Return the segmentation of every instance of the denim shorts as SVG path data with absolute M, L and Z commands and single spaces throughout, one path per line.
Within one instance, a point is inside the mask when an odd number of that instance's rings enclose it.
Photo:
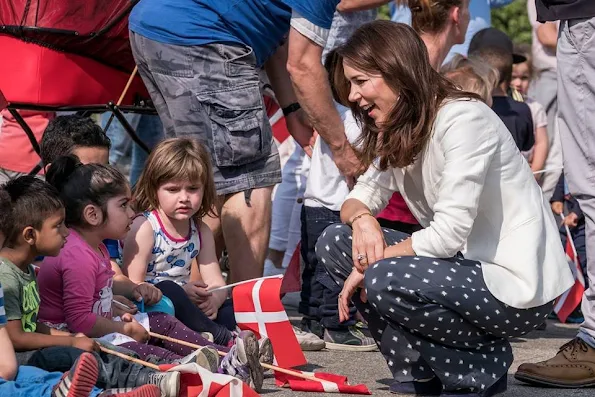
M 141 75 L 162 121 L 167 137 L 193 137 L 205 145 L 211 154 L 217 193 L 222 195 L 275 185 L 281 181 L 281 172 L 278 152 L 273 140 L 272 130 L 264 106 L 256 60 L 251 48 L 242 45 L 218 43 L 196 46 L 183 46 L 159 43 L 130 31 L 131 47 Z

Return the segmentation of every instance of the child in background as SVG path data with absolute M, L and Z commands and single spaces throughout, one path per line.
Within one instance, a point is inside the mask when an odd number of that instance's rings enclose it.
M 189 329 L 173 317 L 163 313 L 152 312 L 134 317 L 127 313 L 120 319 L 112 319 L 112 301 L 114 292 L 130 298 L 139 286 L 129 281 L 114 280 L 107 251 L 102 241 L 107 238 L 119 240 L 126 236 L 134 213 L 130 207 L 130 189 L 124 176 L 113 167 L 97 164 L 82 165 L 76 158 L 70 156 L 57 159 L 52 163 L 46 175 L 48 182 L 58 189 L 66 208 L 65 224 L 70 228 L 69 238 L 58 256 L 54 258 L 45 257 L 39 273 L 39 284 L 42 300 L 39 315 L 41 321 L 53 328 L 81 332 L 90 337 L 102 337 L 109 335 L 120 339 L 120 346 L 134 351 L 144 360 L 151 354 L 165 360 L 181 363 L 193 361 L 212 371 L 218 371 L 218 354 L 211 346 L 195 351 L 185 346 L 149 337 L 147 330 L 202 346 L 212 344 L 196 332 Z M 217 346 L 218 350 L 229 351 L 221 363 L 220 371 L 235 376 L 259 389 L 262 384 L 262 369 L 259 362 L 258 342 L 252 332 L 242 332 L 229 347 Z M 139 343 L 149 340 L 150 345 Z
M 556 218 L 557 222 L 561 220 L 560 232 L 563 245 L 566 246 L 567 235 L 565 226 L 568 226 L 578 257 L 583 273 L 585 281 L 585 287 L 588 287 L 589 283 L 587 269 L 587 260 L 585 240 L 585 217 L 581 209 L 577 200 L 569 193 L 568 188 L 565 182 L 564 174 L 562 174 L 559 179 L 557 186 L 550 201 L 552 210 L 556 214 L 560 216 Z
M 48 184 L 32 176 L 23 176 L 10 181 L 0 189 L 0 211 L 3 215 L 0 221 L 0 229 L 7 239 L 0 253 L 0 281 L 6 288 L 6 293 L 0 286 L 0 349 L 2 360 L 0 367 L 0 395 L 21 395 L 84 396 L 89 395 L 98 379 L 99 365 L 95 356 L 82 350 L 92 351 L 97 347 L 94 341 L 82 335 L 72 335 L 67 332 L 52 330 L 36 321 L 39 307 L 39 298 L 34 270 L 30 264 L 37 254 L 56 255 L 63 245 L 68 232 L 63 223 L 64 209 L 56 191 Z M 67 349 L 77 351 L 79 356 L 70 373 L 65 375 L 54 373 L 48 373 L 35 367 L 23 366 L 17 371 L 17 358 L 13 344 L 18 344 L 18 350 L 28 350 L 52 347 L 58 355 Z M 138 396 L 157 396 L 161 394 L 157 386 L 151 385 L 135 390 L 129 389 L 124 392 L 110 391 L 101 395 Z M 101 390 L 95 389 L 91 395 L 99 394 Z
M 520 151 L 528 151 L 533 147 L 535 140 L 532 116 L 529 107 L 524 103 L 518 102 L 508 95 L 511 79 L 513 64 L 525 61 L 525 57 L 514 53 L 512 41 L 505 33 L 494 28 L 487 28 L 478 32 L 471 41 L 469 48 L 469 58 L 478 62 L 487 64 L 498 71 L 499 81 L 492 94 L 492 110 L 499 116 L 510 132 L 517 146 Z
M 526 157 L 530 165 L 533 172 L 539 171 L 543 170 L 548 156 L 549 146 L 549 140 L 547 130 L 547 115 L 542 105 L 527 96 L 529 85 L 533 75 L 533 69 L 530 54 L 530 49 L 518 45 L 515 49 L 515 53 L 523 54 L 526 58 L 525 62 L 518 63 L 513 65 L 511 84 L 512 88 L 517 90 L 523 97 L 524 101 L 530 108 L 533 120 L 535 143 L 532 149 L 523 153 Z M 534 174 L 537 181 L 541 180 L 542 174 Z
M 94 163 L 107 164 L 109 161 L 109 152 L 111 145 L 110 140 L 100 127 L 90 118 L 77 115 L 67 115 L 63 116 L 59 116 L 50 122 L 45 130 L 40 143 L 40 156 L 46 170 L 59 157 L 71 154 L 76 156 L 83 164 Z
M 148 282 L 153 284 L 172 300 L 177 317 L 190 328 L 209 332 L 213 335 L 215 343 L 226 344 L 234 337 L 231 331 L 236 328 L 233 307 L 227 289 L 211 293 L 207 290 L 225 285 L 217 259 L 213 234 L 207 225 L 200 220 L 211 210 L 216 196 L 209 154 L 197 140 L 177 138 L 163 141 L 151 152 L 134 192 L 134 204 L 136 211 L 143 214 L 135 219 L 124 245 L 123 258 L 124 273 L 135 283 Z
M 449 63 L 445 64 L 441 69 L 441 73 L 461 89 L 461 90 L 478 94 L 488 106 L 492 107 L 492 93 L 497 84 L 499 79 L 498 72 L 488 65 L 466 58 L 459 54 L 455 54 Z

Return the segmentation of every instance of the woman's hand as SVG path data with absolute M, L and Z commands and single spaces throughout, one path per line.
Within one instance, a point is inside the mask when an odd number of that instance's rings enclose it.
M 162 296 L 162 292 L 157 288 L 149 283 L 144 282 L 139 284 L 134 288 L 133 292 L 134 298 L 140 301 L 141 297 L 144 301 L 145 305 L 152 305 L 156 304 L 161 300 Z
M 353 295 L 357 288 L 363 287 L 364 274 L 360 272 L 354 268 L 351 273 L 345 281 L 343 288 L 340 294 L 338 300 L 339 314 L 339 318 L 340 322 L 347 321 L 350 317 L 349 308 L 349 304 Z M 367 299 L 364 288 L 362 289 L 360 295 L 361 301 L 366 303 Z
M 352 242 L 352 258 L 355 267 L 361 274 L 367 269 L 369 265 L 378 261 L 384 258 L 384 251 L 386 244 L 380 225 L 376 219 L 371 214 L 360 217 L 353 221 L 352 226 L 353 231 Z

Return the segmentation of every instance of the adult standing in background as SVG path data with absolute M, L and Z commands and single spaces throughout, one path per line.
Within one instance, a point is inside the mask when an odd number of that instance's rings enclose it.
M 537 0 L 536 5 L 538 22 L 560 21 L 560 31 L 557 43 L 557 80 L 558 126 L 564 157 L 564 171 L 571 195 L 576 198 L 585 216 L 588 279 L 595 280 L 595 225 L 595 2 L 591 0 Z M 585 320 L 579 330 L 577 337 L 562 346 L 556 356 L 543 362 L 522 364 L 515 375 L 517 379 L 539 385 L 565 387 L 586 387 L 595 385 L 595 286 L 591 282 L 582 299 L 582 310 Z
M 548 201 L 552 195 L 562 172 L 563 161 L 561 144 L 556 119 L 558 110 L 557 97 L 557 70 L 556 51 L 559 23 L 552 21 L 541 23 L 537 21 L 537 14 L 535 0 L 527 0 L 528 17 L 532 28 L 532 64 L 535 71 L 535 78 L 531 84 L 528 95 L 542 105 L 547 115 L 547 129 L 550 149 L 544 167 L 548 171 L 541 178 L 541 184 L 544 196 Z
M 479 31 L 491 26 L 491 9 L 499 8 L 509 4 L 514 0 L 470 0 L 469 5 L 470 20 L 464 43 L 453 46 L 446 58 L 446 63 L 450 60 L 454 54 L 458 53 L 462 55 L 467 56 L 469 45 L 474 35 Z M 411 14 L 407 0 L 397 0 L 391 14 L 391 20 L 411 25 Z
M 191 136 L 202 142 L 211 153 L 219 202 L 217 218 L 208 217 L 204 219 L 218 238 L 224 238 L 229 256 L 232 282 L 261 276 L 266 255 L 271 224 L 271 194 L 274 185 L 281 181 L 281 173 L 278 155 L 263 105 L 258 70 L 264 65 L 280 105 L 284 110 L 289 131 L 301 147 L 308 151 L 314 127 L 331 148 L 336 164 L 345 175 L 353 176 L 360 172 L 360 163 L 346 138 L 343 125 L 333 103 L 326 73 L 321 63 L 321 56 L 339 0 L 237 0 L 232 2 L 217 0 L 141 0 L 132 10 L 129 21 L 131 46 L 138 68 L 161 118 L 168 136 Z

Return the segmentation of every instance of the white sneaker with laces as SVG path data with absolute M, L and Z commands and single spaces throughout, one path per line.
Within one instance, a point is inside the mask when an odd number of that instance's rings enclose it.
M 300 327 L 293 326 L 294 332 L 302 350 L 305 351 L 318 351 L 324 349 L 326 345 L 324 341 L 314 334 L 310 332 L 306 332 L 299 328 Z

